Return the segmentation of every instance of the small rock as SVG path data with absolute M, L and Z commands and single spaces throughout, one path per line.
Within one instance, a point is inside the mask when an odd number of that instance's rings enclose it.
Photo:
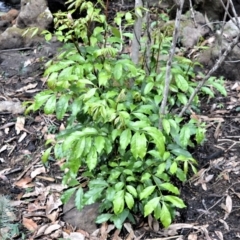
M 13 23 L 13 22 L 17 17 L 19 15 L 19 11 L 15 9 L 13 9 L 9 10 L 6 14 L 3 14 L 0 18 L 1 20 L 5 20 L 11 23 Z
M 0 20 L 0 32 L 2 32 L 6 30 L 7 28 L 11 26 L 10 22 L 5 20 Z
M 52 27 L 53 21 L 53 17 L 51 13 L 48 8 L 46 0 L 30 0 L 32 1 L 26 0 L 22 0 L 21 3 L 21 10 L 16 20 L 16 26 L 20 28 L 33 27 L 37 27 L 41 29 L 49 29 Z
M 98 213 L 99 203 L 96 203 L 85 206 L 81 211 L 77 210 L 75 206 L 74 199 L 75 201 L 75 196 L 74 196 L 64 205 L 63 210 L 63 220 L 78 229 L 84 230 L 90 234 L 94 232 L 97 228 L 95 221 L 98 215 Z

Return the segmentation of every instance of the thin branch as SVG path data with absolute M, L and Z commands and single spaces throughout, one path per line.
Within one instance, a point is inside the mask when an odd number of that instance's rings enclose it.
M 134 25 L 134 30 L 132 46 L 132 50 L 131 57 L 132 61 L 136 64 L 138 64 L 139 60 L 139 59 L 140 41 L 142 29 L 142 16 L 139 15 L 138 12 L 143 6 L 142 0 L 135 0 L 135 10 L 136 18 L 137 18 Z
M 152 42 L 151 35 L 151 30 L 150 15 L 149 11 L 147 11 L 145 16 L 146 28 L 146 34 L 145 32 L 146 38 L 146 42 L 145 59 L 145 68 L 148 75 L 150 74 L 151 68 L 150 70 L 151 60 L 151 46 Z M 148 2 L 147 2 L 145 7 L 148 9 L 149 9 Z
M 183 108 L 179 114 L 178 116 L 181 117 L 186 111 L 188 109 L 197 93 L 199 92 L 202 87 L 206 82 L 212 75 L 221 65 L 225 60 L 227 56 L 238 43 L 240 39 L 240 23 L 232 2 L 232 0 L 229 0 L 234 16 L 234 18 L 233 19 L 230 15 L 232 21 L 235 23 L 239 30 L 238 29 L 238 33 L 236 37 L 227 48 L 225 51 L 219 58 L 215 63 L 214 65 L 203 79 L 198 85 L 190 97 L 187 103 Z M 227 8 L 223 5 L 226 11 L 227 11 Z M 223 4 L 222 0 L 221 1 Z
M 197 24 L 195 18 L 195 13 L 193 7 L 192 0 L 189 0 L 190 9 L 191 13 L 191 17 L 194 23 L 195 28 L 197 28 Z
M 179 113 L 179 117 L 181 117 L 189 107 L 191 104 L 195 96 L 206 82 L 209 78 L 220 66 L 227 56 L 232 50 L 237 43 L 239 42 L 240 36 L 240 30 L 237 36 L 233 41 L 227 48 L 223 54 L 224 55 L 221 55 L 212 68 L 198 85 L 195 89 L 191 96 L 190 97 L 187 104 L 183 107 L 182 111 Z
M 162 129 L 162 120 L 164 115 L 166 111 L 167 98 L 168 98 L 170 82 L 171 82 L 171 69 L 172 63 L 175 53 L 176 46 L 179 34 L 179 32 L 181 17 L 184 1 L 185 0 L 175 0 L 175 1 L 177 5 L 177 12 L 175 21 L 175 25 L 174 29 L 173 38 L 170 51 L 169 58 L 167 62 L 166 70 L 165 83 L 163 94 L 163 98 L 160 109 L 159 110 L 159 129 Z

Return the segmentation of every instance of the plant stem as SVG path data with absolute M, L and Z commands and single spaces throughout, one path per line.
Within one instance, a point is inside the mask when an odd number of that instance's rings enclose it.
M 207 74 L 203 79 L 198 85 L 190 97 L 187 103 L 183 108 L 179 114 L 179 115 L 177 116 L 182 117 L 191 104 L 191 103 L 196 95 L 200 90 L 202 87 L 206 82 L 211 75 L 220 67 L 222 63 L 226 58 L 227 56 L 232 50 L 239 41 L 240 37 L 240 23 L 232 2 L 232 0 L 229 0 L 234 16 L 234 18 L 231 17 L 231 20 L 235 23 L 238 28 L 238 34 L 236 37 L 226 49 L 224 53 L 220 56 L 219 57 L 212 68 L 211 68 Z M 226 11 L 227 11 L 226 7 L 225 10 Z
M 137 14 L 137 10 L 143 6 L 142 0 L 135 0 L 135 13 L 137 18 L 134 25 L 134 32 L 133 36 L 132 49 L 131 58 L 133 62 L 137 65 L 139 61 L 139 55 L 140 45 L 140 41 L 142 29 L 142 16 L 139 16 L 138 12 Z
M 238 35 L 228 47 L 225 51 L 216 62 L 212 68 L 198 85 L 195 89 L 191 96 L 190 97 L 187 103 L 183 108 L 179 114 L 178 116 L 181 117 L 189 107 L 195 96 L 199 91 L 212 74 L 218 69 L 227 56 L 231 51 L 235 45 L 239 42 L 240 36 L 240 31 Z
M 176 45 L 179 33 L 179 29 L 180 25 L 181 15 L 184 2 L 184 0 L 176 0 L 177 4 L 177 12 L 175 21 L 175 25 L 174 29 L 173 38 L 170 51 L 169 58 L 167 62 L 166 70 L 165 83 L 163 95 L 163 99 L 161 103 L 161 106 L 159 110 L 159 129 L 162 129 L 162 121 L 164 114 L 165 116 L 167 100 L 169 93 L 169 88 L 171 81 L 171 69 L 172 63 L 175 53 Z

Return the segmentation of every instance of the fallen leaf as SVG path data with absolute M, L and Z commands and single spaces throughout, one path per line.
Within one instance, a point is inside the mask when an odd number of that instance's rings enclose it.
M 23 217 L 22 222 L 24 227 L 26 227 L 29 231 L 33 232 L 33 231 L 37 230 L 38 227 L 36 223 L 31 219 L 30 219 Z
M 38 237 L 44 234 L 45 230 L 48 228 L 49 224 L 44 224 L 46 225 L 43 225 L 39 228 L 37 232 L 36 237 Z
M 38 167 L 40 168 L 36 168 L 33 172 L 32 170 L 30 177 L 31 176 L 32 179 L 36 177 L 36 176 L 41 174 L 42 173 L 46 173 L 46 171 L 45 167 Z
M 2 146 L 0 149 L 0 153 L 6 150 L 8 146 L 6 145 Z
M 134 238 L 135 238 L 134 232 L 130 223 L 125 223 L 124 226 L 127 230 L 129 233 L 129 234 L 126 239 L 126 240 L 130 240 Z
M 60 133 L 61 131 L 65 130 L 65 127 L 63 123 L 62 122 L 59 128 Z
M 60 198 L 55 195 L 51 194 L 51 196 L 50 194 L 47 200 L 46 207 L 46 214 L 49 214 L 60 207 L 62 204 L 62 202 Z
M 10 127 L 9 129 L 8 127 L 4 129 L 5 134 L 8 135 L 9 133 Z
M 108 234 L 107 231 L 108 225 L 106 222 L 102 224 L 100 229 L 101 237 L 100 235 L 100 240 L 104 240 L 107 239 Z
M 216 235 L 218 236 L 219 240 L 224 240 L 222 232 L 219 231 L 215 231 Z
M 197 234 L 193 233 L 190 233 L 187 239 L 190 240 L 197 240 L 198 238 L 197 239 Z
M 15 91 L 18 92 L 24 92 L 28 90 L 29 89 L 33 89 L 34 88 L 39 84 L 37 83 L 31 83 Z
M 18 138 L 18 143 L 20 143 L 24 140 L 27 135 L 27 133 L 25 132 L 22 134 L 21 135 L 19 139 Z
M 207 191 L 207 187 L 206 183 L 202 183 L 201 185 L 203 190 L 206 191 Z
M 223 217 L 224 220 L 228 217 L 232 210 L 232 198 L 228 195 L 227 194 L 226 201 L 225 210 L 226 212 L 224 218 Z
M 158 222 L 155 218 L 153 221 L 153 230 L 156 232 L 158 232 L 160 228 L 159 224 L 159 220 Z
M 24 117 L 17 117 L 17 120 L 15 126 L 16 133 L 18 136 L 20 132 L 24 129 L 25 119 Z
M 226 222 L 227 221 L 222 220 L 224 219 L 219 219 L 219 220 L 224 226 L 227 231 L 230 231 L 230 227 L 229 226 Z
M 15 182 L 15 185 L 19 187 L 25 188 L 28 183 L 32 182 L 32 178 L 28 177 L 26 177 L 19 180 L 20 181 Z
M 30 65 L 35 62 L 35 59 L 31 58 L 33 59 L 29 59 L 24 62 L 23 66 L 24 68 Z
M 55 179 L 50 177 L 38 176 L 35 178 L 40 179 L 51 182 L 55 182 Z
M 0 179 L 4 181 L 2 182 L 9 182 L 8 178 L 4 175 L 0 174 Z
M 45 235 L 47 235 L 61 228 L 62 227 L 58 224 L 55 224 L 48 226 L 44 232 Z
M 63 235 L 64 239 L 75 240 L 85 240 L 85 236 L 80 233 L 75 232 L 68 234 L 64 232 L 63 231 Z
M 60 239 L 62 236 L 62 229 L 59 229 L 50 234 L 50 238 L 53 239 Z
M 239 86 L 238 82 L 235 82 L 231 88 L 231 90 L 234 90 L 238 88 Z
M 214 176 L 212 173 L 211 175 L 207 175 L 205 178 L 205 181 L 206 183 L 212 180 Z

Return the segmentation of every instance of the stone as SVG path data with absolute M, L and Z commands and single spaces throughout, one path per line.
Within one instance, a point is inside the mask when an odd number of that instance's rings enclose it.
M 2 15 L 0 18 L 2 20 L 9 21 L 7 22 L 13 23 L 13 22 L 17 17 L 19 15 L 19 11 L 15 9 L 10 9 L 7 13 Z
M 0 20 L 0 32 L 2 32 L 6 30 L 7 28 L 11 26 L 10 22 L 5 20 Z
M 183 14 L 180 28 L 180 35 L 181 43 L 184 47 L 189 48 L 191 48 L 198 44 L 199 40 L 200 39 L 204 37 L 208 34 L 209 34 L 210 30 L 206 25 L 206 22 L 204 17 L 202 13 L 195 11 L 194 14 L 196 26 L 192 20 L 190 11 L 189 13 L 188 11 L 184 16 Z
M 95 203 L 86 206 L 80 211 L 76 209 L 74 199 L 75 201 L 75 195 L 73 195 L 69 201 L 63 206 L 63 221 L 64 221 L 69 224 L 78 229 L 83 230 L 89 233 L 90 234 L 94 232 L 97 228 L 95 221 L 98 215 L 99 203 Z
M 10 78 L 16 76 L 22 78 L 31 77 L 35 77 L 40 74 L 44 72 L 44 64 L 51 59 L 56 54 L 58 50 L 63 44 L 59 42 L 55 39 L 53 39 L 49 43 L 43 42 L 39 48 L 27 49 L 20 50 L 18 49 L 0 50 L 0 75 L 4 75 L 6 77 Z
M 209 48 L 201 52 L 196 60 L 196 61 L 201 63 L 204 69 L 211 69 L 219 57 L 227 48 L 232 41 L 237 35 L 240 31 L 234 23 L 231 20 L 227 22 L 223 28 L 223 32 L 221 35 L 221 31 L 217 32 L 215 35 L 215 40 Z M 239 63 L 240 55 L 240 49 L 238 45 L 238 43 L 226 58 L 226 59 L 221 66 L 214 74 L 214 75 L 219 76 L 224 76 L 226 79 L 231 80 L 237 80 L 239 79 L 240 71 L 240 61 Z M 238 19 L 239 19 L 240 22 L 240 16 Z
M 191 18 L 191 14 L 192 13 L 188 12 L 181 16 L 181 21 L 179 35 L 179 43 L 184 47 L 188 49 L 194 47 L 194 45 L 198 44 L 199 40 L 200 39 L 205 37 L 206 35 L 210 33 L 210 29 L 206 26 L 206 22 L 203 15 L 199 12 L 195 11 L 195 24 Z M 162 31 L 168 33 L 166 34 L 172 37 L 175 24 L 175 20 L 171 20 L 164 24 L 161 28 Z M 196 27 L 195 25 L 196 22 Z
M 37 27 L 43 29 L 51 29 L 53 24 L 53 17 L 47 5 L 47 4 L 46 0 L 22 0 L 21 3 L 21 9 L 19 14 L 16 20 L 16 26 L 20 28 L 33 27 Z
M 5 49 L 17 48 L 25 46 L 24 45 L 24 39 L 22 35 L 23 32 L 19 29 L 15 27 L 10 27 L 0 35 L 0 50 Z
M 44 38 L 40 35 L 41 31 L 40 29 L 39 31 L 36 35 L 32 36 L 33 30 L 30 30 L 24 35 L 27 29 L 22 29 L 15 27 L 9 27 L 11 28 L 7 28 L 0 36 L 0 50 L 7 49 L 11 49 L 34 46 L 35 45 L 41 43 L 39 42 L 44 42 Z

